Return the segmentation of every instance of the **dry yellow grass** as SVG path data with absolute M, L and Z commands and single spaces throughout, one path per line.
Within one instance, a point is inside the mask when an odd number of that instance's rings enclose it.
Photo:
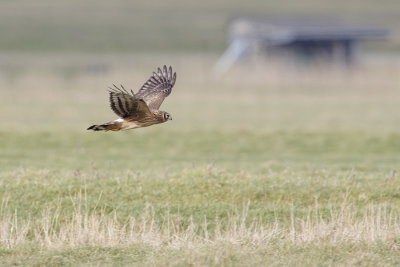
M 186 220 L 181 215 L 176 216 L 168 214 L 160 222 L 155 216 L 155 212 L 151 205 L 147 205 L 143 213 L 138 217 L 130 216 L 122 221 L 116 211 L 109 214 L 100 207 L 94 210 L 88 211 L 87 203 L 83 203 L 81 193 L 71 199 L 75 210 L 68 219 L 60 221 L 61 205 L 54 209 L 44 209 L 41 217 L 30 220 L 31 216 L 27 218 L 19 218 L 17 211 L 13 212 L 8 209 L 6 200 L 2 202 L 0 218 L 0 244 L 3 249 L 16 249 L 27 245 L 51 249 L 66 247 L 70 248 L 86 246 L 101 246 L 108 247 L 124 245 L 136 245 L 149 246 L 155 249 L 200 249 L 207 246 L 217 248 L 223 246 L 242 246 L 248 248 L 267 249 L 278 244 L 285 246 L 289 245 L 299 247 L 322 244 L 330 246 L 338 246 L 364 243 L 369 244 L 382 243 L 394 250 L 398 249 L 398 238 L 400 234 L 400 219 L 398 210 L 389 209 L 385 204 L 370 204 L 360 212 L 355 205 L 344 201 L 338 207 L 336 202 L 333 208 L 328 205 L 329 213 L 322 215 L 316 198 L 315 204 L 305 216 L 296 216 L 296 210 L 292 207 L 290 214 L 287 218 L 281 218 L 276 215 L 269 223 L 265 223 L 261 220 L 248 218 L 248 210 L 251 203 L 244 204 L 244 208 L 240 213 L 230 214 L 224 223 L 217 216 L 211 223 L 215 224 L 214 230 L 210 231 L 208 226 L 209 222 L 206 218 L 201 222 L 195 222 L 191 217 L 188 226 L 182 226 L 181 221 Z

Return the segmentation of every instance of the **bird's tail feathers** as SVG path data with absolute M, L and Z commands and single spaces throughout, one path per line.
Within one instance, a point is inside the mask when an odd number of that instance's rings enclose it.
M 107 131 L 111 130 L 113 131 L 117 131 L 121 130 L 121 123 L 116 121 L 113 121 L 99 125 L 93 125 L 88 128 L 87 129 L 87 130 L 102 131 Z

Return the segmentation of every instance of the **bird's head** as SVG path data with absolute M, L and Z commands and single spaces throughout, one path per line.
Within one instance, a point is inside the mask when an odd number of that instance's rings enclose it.
M 164 121 L 171 120 L 172 120 L 172 116 L 167 112 L 165 112 L 164 111 L 163 116 Z

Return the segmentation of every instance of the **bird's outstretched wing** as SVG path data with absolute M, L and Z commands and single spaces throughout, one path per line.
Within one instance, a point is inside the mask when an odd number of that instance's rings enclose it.
M 152 76 L 150 77 L 135 95 L 135 97 L 139 99 L 143 99 L 147 104 L 150 109 L 159 109 L 159 108 L 164 100 L 171 92 L 173 86 L 174 86 L 176 79 L 176 73 L 173 73 L 171 66 L 167 71 L 167 66 L 166 68 L 165 64 L 162 71 L 159 67 L 157 73 L 153 72 Z
M 152 113 L 150 111 L 146 103 L 141 99 L 136 98 L 133 93 L 131 90 L 131 94 L 125 90 L 125 89 L 121 84 L 121 89 L 114 85 L 113 84 L 114 88 L 109 88 L 110 97 L 109 97 L 111 109 L 120 117 L 125 118 L 135 116 L 146 116 Z

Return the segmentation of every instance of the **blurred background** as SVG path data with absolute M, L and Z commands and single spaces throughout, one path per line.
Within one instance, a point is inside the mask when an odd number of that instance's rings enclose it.
M 92 1 L 8 0 L 0 2 L 0 119 L 5 123 L 2 134 L 42 132 L 76 132 L 88 134 L 85 129 L 90 125 L 116 119 L 108 104 L 107 87 L 114 83 L 137 91 L 157 67 L 170 64 L 179 75 L 172 94 L 161 107 L 173 115 L 173 122 L 130 133 L 139 135 L 157 132 L 178 132 L 215 131 L 227 133 L 231 131 L 256 131 L 265 132 L 285 130 L 316 131 L 361 131 L 398 132 L 400 123 L 400 4 L 397 0 L 277 1 Z
M 0 262 L 11 265 L 74 265 L 89 262 L 147 265 L 227 265 L 255 266 L 260 265 L 322 265 L 398 265 L 399 230 L 400 97 L 400 0 L 219 0 L 138 0 L 67 0 L 0 0 L 0 187 Z M 145 128 L 118 132 L 95 132 L 85 130 L 91 125 L 117 119 L 108 104 L 108 86 L 121 85 L 136 92 L 157 68 L 171 65 L 177 76 L 176 84 L 160 108 L 171 113 L 173 121 Z

